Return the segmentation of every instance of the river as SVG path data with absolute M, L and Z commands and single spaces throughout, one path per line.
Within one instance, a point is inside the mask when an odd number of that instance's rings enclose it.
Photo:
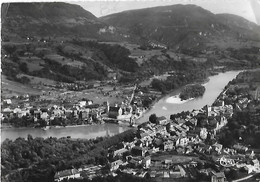
M 166 96 L 159 100 L 143 117 L 139 119 L 138 123 L 141 123 L 147 121 L 150 115 L 154 113 L 158 116 L 165 116 L 169 118 L 171 114 L 178 113 L 184 111 L 190 111 L 194 109 L 199 109 L 206 105 L 211 105 L 222 91 L 229 81 L 236 77 L 239 71 L 228 71 L 230 72 L 220 73 L 217 75 L 209 77 L 209 81 L 204 84 L 205 88 L 205 92 L 203 96 L 186 102 L 174 103 L 175 99 L 174 96 L 179 94 L 180 90 L 176 90 L 169 95 Z M 112 124 L 104 124 L 100 125 L 80 126 L 75 127 L 57 128 L 52 128 L 46 131 L 41 129 L 31 128 L 5 128 L 1 129 L 1 141 L 3 141 L 7 138 L 13 140 L 19 137 L 24 137 L 26 138 L 29 133 L 34 137 L 41 137 L 46 138 L 51 136 L 56 138 L 71 136 L 71 138 L 87 138 L 85 139 L 95 138 L 101 136 L 111 136 L 122 132 L 130 128 L 129 127 L 120 125 Z
M 173 114 L 179 113 L 183 111 L 191 111 L 194 109 L 199 109 L 206 105 L 211 105 L 222 91 L 223 91 L 224 88 L 228 83 L 230 81 L 236 77 L 240 71 L 230 71 L 223 73 L 219 73 L 218 75 L 210 76 L 208 82 L 204 84 L 205 88 L 205 92 L 202 97 L 201 97 L 184 102 L 175 103 L 175 96 L 179 94 L 181 90 L 175 90 L 175 91 L 159 100 L 144 116 L 144 117 L 140 119 L 140 122 L 144 122 L 148 120 L 149 116 L 154 113 L 158 116 L 165 116 L 169 119 L 170 115 Z

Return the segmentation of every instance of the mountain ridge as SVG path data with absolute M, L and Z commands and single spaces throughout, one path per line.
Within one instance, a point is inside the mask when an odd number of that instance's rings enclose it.
M 243 34 L 243 38 L 246 40 L 247 38 L 252 39 L 252 37 L 260 41 L 260 26 L 246 20 L 238 16 L 231 16 L 223 14 L 221 15 L 215 14 L 196 5 L 182 5 L 178 5 L 164 6 L 133 10 L 126 11 L 98 18 L 104 22 L 127 31 L 127 32 L 140 38 L 153 39 L 155 40 L 171 46 L 191 46 L 196 47 L 196 43 L 201 43 L 221 38 L 230 38 L 238 40 L 240 35 L 238 34 Z M 244 28 L 237 30 L 237 28 L 242 28 L 233 24 L 229 24 L 235 20 Z M 207 37 L 197 36 L 201 33 L 208 33 Z M 190 43 L 181 45 L 184 41 L 190 42 L 195 38 L 192 44 Z

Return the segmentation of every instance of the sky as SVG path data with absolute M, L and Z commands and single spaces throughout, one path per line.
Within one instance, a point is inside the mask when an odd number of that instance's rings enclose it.
M 226 13 L 238 15 L 243 17 L 251 21 L 260 25 L 260 0 L 145 0 L 123 1 L 118 1 L 109 0 L 105 1 L 74 1 L 69 3 L 77 4 L 81 6 L 85 9 L 89 11 L 93 14 L 98 17 L 127 10 L 147 8 L 149 7 L 162 6 L 178 4 L 195 4 L 216 14 L 221 13 Z

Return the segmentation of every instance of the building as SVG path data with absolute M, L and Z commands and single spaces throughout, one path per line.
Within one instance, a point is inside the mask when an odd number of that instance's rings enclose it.
M 220 154 L 223 146 L 221 144 L 215 143 L 213 146 L 214 150 L 219 154 Z
M 68 178 L 66 179 L 71 179 L 80 178 L 80 172 L 76 169 L 67 169 L 69 170 L 60 171 L 55 173 L 54 180 L 54 181 L 58 181 L 56 182 L 63 181 L 61 180 Z
M 127 149 L 123 148 L 115 151 L 114 150 L 113 157 L 118 156 L 122 156 L 123 154 L 124 153 L 128 151 Z
M 145 156 L 147 157 L 144 157 L 142 161 L 144 169 L 145 168 L 149 168 L 151 164 L 151 157 L 149 156 Z
M 9 105 L 13 103 L 12 102 L 11 99 L 6 99 L 4 100 L 3 101 L 3 102 Z
M 225 177 L 226 179 L 224 172 L 219 172 L 217 173 L 212 171 L 211 174 L 212 172 L 211 177 L 211 182 L 225 182 Z
M 117 117 L 122 115 L 122 111 L 123 112 L 121 107 L 109 107 L 108 117 L 111 118 L 117 119 Z
M 140 156 L 144 157 L 146 152 L 148 151 L 145 149 L 146 148 L 136 146 L 132 148 L 131 152 L 133 156 Z
M 164 151 L 171 150 L 173 149 L 174 145 L 173 141 L 169 140 L 167 142 L 166 140 L 163 144 L 164 149 L 163 147 Z
M 186 137 L 182 137 L 182 138 L 177 139 L 176 144 L 176 146 L 182 146 L 183 147 L 187 145 L 189 141 L 190 140 Z
M 117 170 L 119 167 L 119 166 L 123 164 L 123 161 L 121 160 L 117 160 L 115 161 L 110 163 L 110 170 L 113 171 Z
M 49 118 L 49 114 L 47 112 L 43 112 L 42 114 L 41 112 L 41 119 L 44 119 L 42 120 L 47 121 Z
M 162 117 L 158 117 L 156 121 L 156 124 L 163 125 L 167 124 L 167 120 L 165 116 L 160 116 Z

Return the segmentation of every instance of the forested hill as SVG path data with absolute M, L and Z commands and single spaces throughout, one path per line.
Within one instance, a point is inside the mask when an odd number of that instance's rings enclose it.
M 3 38 L 10 38 L 16 35 L 24 37 L 29 36 L 34 36 L 39 37 L 44 36 L 53 37 L 68 37 L 66 38 L 77 37 L 85 38 L 106 39 L 107 36 L 110 40 L 117 36 L 114 30 L 112 33 L 108 32 L 105 34 L 100 34 L 100 29 L 106 29 L 108 25 L 105 23 L 101 22 L 91 13 L 87 11 L 78 5 L 71 4 L 59 2 L 45 2 L 41 3 L 37 2 L 38 3 L 4 3 L 2 6 L 2 34 Z
M 248 40 L 260 40 L 260 27 L 255 24 L 248 21 L 241 17 L 227 14 L 216 15 L 196 5 L 174 5 L 170 6 L 165 6 L 142 9 L 127 11 L 106 16 L 99 19 L 102 21 L 124 30 L 135 37 L 139 37 L 139 41 L 153 40 L 174 47 L 193 47 L 207 46 L 211 44 L 215 44 L 219 46 L 219 41 L 224 41 L 224 44 L 233 45 L 237 42 Z M 230 40 L 225 43 L 225 40 Z

